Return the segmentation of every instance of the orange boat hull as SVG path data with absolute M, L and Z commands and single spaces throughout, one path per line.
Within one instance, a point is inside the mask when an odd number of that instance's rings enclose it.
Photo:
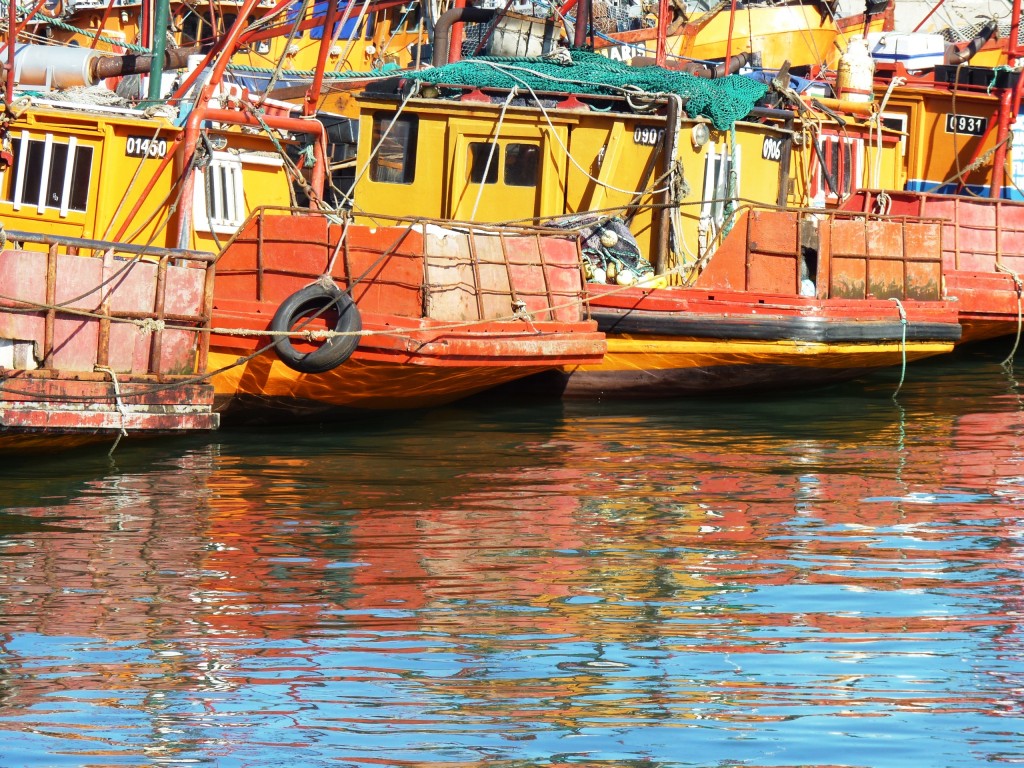
M 219 410 L 233 420 L 264 419 L 273 413 L 322 417 L 356 412 L 422 408 L 445 404 L 549 368 L 600 362 L 606 349 L 604 336 L 583 312 L 583 277 L 575 238 L 561 234 L 430 227 L 338 225 L 319 215 L 266 215 L 255 220 L 227 247 L 217 268 L 210 362 Z M 345 286 L 362 319 L 358 343 L 350 357 L 331 370 L 312 373 L 290 367 L 275 353 L 271 317 L 288 296 L 326 275 L 338 286 Z M 293 340 L 297 350 L 316 350 L 316 341 Z

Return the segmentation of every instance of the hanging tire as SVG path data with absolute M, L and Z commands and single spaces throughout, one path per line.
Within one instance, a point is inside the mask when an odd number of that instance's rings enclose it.
M 358 309 L 349 294 L 332 285 L 326 287 L 319 284 L 312 284 L 291 295 L 280 305 L 271 322 L 270 330 L 276 333 L 289 333 L 302 318 L 331 311 L 337 311 L 337 321 L 331 331 L 352 335 L 330 337 L 317 349 L 306 354 L 296 351 L 289 336 L 280 336 L 274 345 L 278 357 L 289 367 L 299 372 L 314 374 L 330 371 L 345 362 L 355 350 L 360 340 L 358 333 L 363 327 Z

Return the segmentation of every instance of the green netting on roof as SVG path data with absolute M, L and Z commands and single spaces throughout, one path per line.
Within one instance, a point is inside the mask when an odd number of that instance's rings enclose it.
M 572 49 L 572 63 L 561 63 L 556 59 L 476 57 L 440 67 L 408 73 L 406 78 L 437 85 L 461 85 L 506 89 L 517 88 L 591 95 L 620 95 L 626 90 L 648 93 L 673 93 L 685 98 L 685 110 L 690 117 L 703 116 L 709 118 L 717 129 L 726 130 L 736 121 L 745 117 L 767 90 L 767 84 L 746 77 L 735 75 L 711 80 L 659 67 L 633 67 L 588 51 Z

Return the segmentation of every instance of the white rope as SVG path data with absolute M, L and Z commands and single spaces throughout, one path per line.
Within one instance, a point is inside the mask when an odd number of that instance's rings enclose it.
M 470 216 L 471 220 L 475 221 L 484 188 L 487 183 L 489 170 L 498 147 L 498 142 L 502 125 L 508 108 L 512 101 L 518 94 L 518 89 L 513 86 L 502 106 L 498 120 L 495 126 L 493 137 L 488 154 L 487 161 L 484 168 L 483 175 L 478 186 L 477 196 Z
M 612 191 L 631 196 L 660 193 L 666 191 L 668 187 L 663 187 L 645 190 L 625 190 L 603 182 L 593 176 L 577 161 L 559 135 L 545 107 L 529 83 L 514 75 L 506 73 L 509 77 L 517 81 L 530 93 L 545 119 L 549 129 L 549 134 L 553 136 L 561 149 L 577 169 L 592 181 Z M 540 74 L 528 69 L 503 65 L 483 60 L 471 60 L 475 64 L 483 64 L 500 70 L 505 69 L 513 69 L 528 72 L 532 74 Z M 543 75 L 542 76 L 561 82 L 581 84 L 587 84 L 581 81 L 564 80 Z M 652 93 L 652 98 L 666 97 L 672 94 Z M 626 89 L 618 89 L 625 92 Z
M 869 123 L 874 122 L 877 135 L 877 145 L 875 149 L 875 159 L 873 171 L 872 187 L 877 189 L 882 186 L 880 182 L 882 151 L 882 132 L 883 128 L 882 115 L 886 107 L 888 101 L 894 89 L 906 83 L 906 78 L 894 75 L 889 84 L 877 111 L 870 116 Z
M 115 403 L 121 419 L 121 424 L 119 433 L 115 441 L 108 454 L 112 456 L 120 441 L 127 433 L 126 426 L 127 412 L 122 400 L 117 376 L 114 370 L 108 366 L 100 366 L 98 365 L 93 368 L 98 372 L 108 373 L 111 377 L 115 396 Z
M 894 301 L 898 308 L 902 325 L 902 333 L 901 344 L 902 362 L 900 379 L 897 387 L 892 397 L 895 401 L 903 385 L 906 371 L 907 359 L 906 337 L 907 329 L 907 317 L 905 309 L 901 301 L 897 298 L 891 296 L 890 300 Z
M 346 61 L 359 37 L 357 33 L 361 22 L 366 17 L 370 0 L 364 0 L 363 6 L 360 10 L 355 23 L 353 32 L 345 49 L 339 56 L 334 66 L 334 71 L 338 71 L 339 67 Z M 348 3 L 342 18 L 337 24 L 336 30 L 331 30 L 331 41 L 332 45 L 336 43 L 349 19 L 354 3 Z
M 1016 291 L 1017 303 L 1017 329 L 1014 344 L 1007 358 L 1002 361 L 1001 365 L 1004 367 L 1011 367 L 1021 340 L 1022 330 L 1022 290 L 1024 290 L 1024 284 L 1018 274 L 1004 265 L 997 262 L 995 266 L 997 270 L 1010 275 L 1014 282 Z
M 342 222 L 343 229 L 338 242 L 331 257 L 328 262 L 325 272 L 328 276 L 332 274 L 335 262 L 346 240 L 350 219 L 347 215 Z

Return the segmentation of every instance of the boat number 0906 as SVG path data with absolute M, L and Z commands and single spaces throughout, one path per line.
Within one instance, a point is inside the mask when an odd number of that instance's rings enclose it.
M 633 139 L 635 144 L 653 146 L 659 143 L 663 138 L 665 128 L 660 128 L 639 126 L 634 129 Z
M 781 138 L 769 137 L 765 137 L 763 141 L 762 152 L 762 158 L 774 161 L 779 161 L 782 156 L 782 149 L 783 141 Z
M 126 155 L 132 157 L 139 157 L 162 158 L 166 156 L 167 150 L 167 141 L 163 139 L 155 139 L 148 137 L 129 136 L 127 140 L 126 145 Z

